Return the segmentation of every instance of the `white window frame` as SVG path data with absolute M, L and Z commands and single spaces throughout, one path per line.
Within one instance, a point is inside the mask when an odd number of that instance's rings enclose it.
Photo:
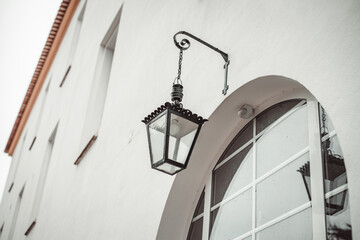
M 256 239 L 256 233 L 267 228 L 311 207 L 312 215 L 313 239 L 326 239 L 326 228 L 325 205 L 324 197 L 326 199 L 348 189 L 347 183 L 325 194 L 324 193 L 323 163 L 322 158 L 321 142 L 336 135 L 335 129 L 327 135 L 321 138 L 319 122 L 319 104 L 316 100 L 303 100 L 261 132 L 256 135 L 256 116 L 253 120 L 253 134 L 252 138 L 214 167 L 214 171 L 219 168 L 237 154 L 251 144 L 253 144 L 253 178 L 251 183 L 229 196 L 225 197 L 222 201 L 211 207 L 212 181 L 212 171 L 208 174 L 204 189 L 205 193 L 204 200 L 204 212 L 192 218 L 191 223 L 192 223 L 203 217 L 202 240 L 209 240 L 210 231 L 210 217 L 211 211 L 223 205 L 251 188 L 252 188 L 252 228 L 253 229 L 233 239 L 240 240 L 250 237 L 254 240 Z M 311 169 L 311 186 L 312 194 L 311 200 L 265 223 L 260 226 L 256 227 L 256 209 L 254 205 L 256 202 L 256 185 L 279 170 L 283 168 L 308 152 L 309 154 Z M 308 127 L 309 145 L 293 155 L 269 171 L 256 179 L 256 140 L 264 134 L 264 133 L 278 124 L 297 110 L 295 109 L 305 103 L 308 115 Z

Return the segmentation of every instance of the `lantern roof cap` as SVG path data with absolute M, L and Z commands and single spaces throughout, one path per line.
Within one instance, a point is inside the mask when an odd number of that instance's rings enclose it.
M 202 124 L 208 120 L 203 118 L 203 117 L 196 115 L 198 114 L 193 113 L 188 109 L 183 108 L 182 105 L 178 105 L 173 103 L 166 102 L 166 103 L 162 105 L 156 109 L 141 121 L 146 124 L 147 124 L 153 120 L 155 118 L 168 109 L 178 113 L 179 114 L 184 116 L 189 119 L 189 118 L 195 122 Z

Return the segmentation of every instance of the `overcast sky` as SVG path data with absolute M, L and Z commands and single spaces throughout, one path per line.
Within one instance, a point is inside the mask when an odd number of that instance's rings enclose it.
M 3 194 L 7 176 L 11 162 L 11 157 L 4 153 L 5 147 L 25 95 L 43 48 L 62 0 L 0 0 L 0 115 L 0 198 L 1 200 Z

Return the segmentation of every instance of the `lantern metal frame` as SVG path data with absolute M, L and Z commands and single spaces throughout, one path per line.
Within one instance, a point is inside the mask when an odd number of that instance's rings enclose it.
M 186 168 L 190 159 L 191 155 L 202 126 L 208 120 L 201 117 L 196 114 L 194 114 L 189 110 L 181 107 L 181 106 L 167 102 L 155 110 L 141 121 L 146 124 L 147 131 L 148 143 L 150 154 L 151 166 L 152 168 L 163 172 L 168 174 L 173 175 Z M 190 121 L 198 125 L 197 129 L 190 148 L 184 164 L 182 164 L 173 160 L 168 157 L 169 149 L 169 143 L 171 120 L 171 114 L 173 114 Z M 153 159 L 152 144 L 150 140 L 150 134 L 149 125 L 164 116 L 166 114 L 166 127 L 165 129 L 164 140 L 163 159 L 157 162 Z M 167 172 L 158 168 L 162 164 L 167 163 L 179 168 L 180 169 L 172 173 Z
M 179 31 L 173 36 L 173 40 L 176 47 L 180 49 L 181 51 L 186 50 L 191 46 L 191 44 L 189 40 L 185 38 L 184 38 L 180 41 L 177 40 L 177 36 L 182 34 L 187 36 L 195 40 L 209 48 L 219 53 L 225 61 L 224 66 L 225 71 L 223 72 L 225 73 L 224 78 L 224 87 L 221 94 L 226 95 L 227 93 L 227 89 L 228 91 L 229 85 L 227 84 L 228 78 L 228 67 L 230 63 L 229 57 L 228 54 L 210 44 L 188 32 L 184 31 Z
M 178 31 L 173 37 L 174 43 L 177 48 L 180 49 L 178 75 L 175 79 L 171 95 L 173 103 L 167 102 L 159 107 L 141 121 L 146 124 L 149 150 L 150 152 L 151 167 L 155 169 L 171 175 L 175 174 L 186 168 L 190 159 L 193 150 L 200 132 L 202 126 L 207 120 L 196 114 L 193 114 L 190 110 L 183 108 L 181 103 L 183 95 L 183 88 L 180 77 L 181 77 L 181 70 L 183 51 L 188 49 L 191 44 L 188 39 L 184 38 L 180 41 L 177 40 L 177 36 L 181 34 L 185 35 L 197 41 L 211 49 L 221 54 L 225 62 L 224 66 L 225 72 L 224 88 L 222 92 L 225 96 L 229 86 L 227 85 L 228 67 L 230 63 L 228 56 L 228 54 L 220 50 L 212 45 L 193 35 L 185 31 Z M 187 153 L 181 162 L 169 158 L 169 144 L 171 133 L 171 120 L 172 114 L 196 124 L 196 132 L 192 139 L 192 141 Z M 154 159 L 153 152 L 153 148 L 151 140 L 150 125 L 163 117 L 164 115 L 166 118 L 165 122 L 166 126 L 163 130 L 159 132 L 164 134 L 164 145 L 161 153 L 163 158 L 159 159 Z M 167 171 L 159 167 L 166 164 L 179 168 Z M 177 142 L 174 151 L 174 156 L 178 157 L 178 150 L 180 142 Z M 190 132 L 192 134 L 195 130 L 195 124 Z M 178 138 L 177 141 L 181 141 Z

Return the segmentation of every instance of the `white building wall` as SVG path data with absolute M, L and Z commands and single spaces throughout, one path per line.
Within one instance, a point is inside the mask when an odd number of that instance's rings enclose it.
M 355 217 L 360 214 L 360 180 L 356 177 L 360 164 L 357 160 L 357 151 L 360 139 L 359 91 L 360 63 L 360 3 L 356 1 L 225 1 L 208 0 L 190 1 L 161 0 L 153 1 L 136 0 L 123 2 L 114 0 L 102 1 L 88 0 L 84 16 L 77 49 L 70 72 L 61 89 L 59 86 L 68 67 L 68 59 L 75 22 L 85 1 L 81 1 L 43 86 L 52 78 L 43 114 L 45 120 L 41 122 L 38 133 L 34 133 L 44 87 L 41 92 L 24 130 L 14 154 L 11 173 L 19 156 L 22 138 L 27 134 L 12 191 L 4 194 L 0 210 L 0 225 L 5 222 L 1 239 L 5 239 L 9 232 L 17 197 L 21 189 L 25 185 L 14 239 L 25 239 L 24 233 L 32 222 L 31 211 L 47 141 L 58 123 L 57 132 L 47 179 L 36 225 L 27 238 L 38 239 L 155 239 L 167 199 L 175 178 L 150 169 L 148 149 L 143 117 L 165 102 L 169 101 L 172 82 L 177 72 L 178 50 L 172 42 L 173 34 L 181 30 L 186 30 L 228 53 L 231 61 L 229 68 L 229 93 L 225 98 L 221 93 L 223 82 L 223 60 L 220 55 L 193 41 L 190 49 L 184 52 L 183 68 L 184 106 L 205 117 L 210 117 L 220 104 L 228 99 L 233 92 L 252 80 L 263 76 L 278 75 L 296 80 L 311 92 L 324 107 L 330 116 L 338 133 L 348 173 L 354 238 L 360 236 L 360 220 Z M 103 117 L 96 142 L 78 165 L 73 165 L 83 148 L 82 140 L 84 123 L 92 119 L 85 119 L 101 41 L 122 5 L 123 7 Z M 28 150 L 35 134 L 37 139 L 32 149 Z M 239 98 L 239 107 L 248 100 Z M 9 177 L 6 192 L 13 181 Z M 210 130 L 204 125 L 203 134 Z M 259 91 L 267 91 L 260 86 Z M 259 104 L 267 99 L 259 99 Z M 182 239 L 178 235 L 172 239 Z

